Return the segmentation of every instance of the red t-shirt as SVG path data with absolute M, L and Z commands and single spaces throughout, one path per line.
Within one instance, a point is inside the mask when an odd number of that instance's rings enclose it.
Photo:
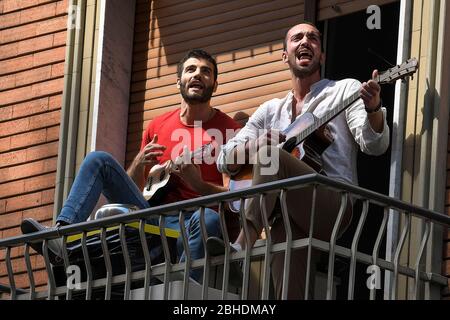
M 185 144 L 190 151 L 198 150 L 204 145 L 210 143 L 213 139 L 219 146 L 226 143 L 240 127 L 237 122 L 219 110 L 217 110 L 213 118 L 203 123 L 201 127 L 197 127 L 187 126 L 180 121 L 180 109 L 166 113 L 153 119 L 149 124 L 143 135 L 141 149 L 145 147 L 153 138 L 156 133 L 158 136 L 157 144 L 163 145 L 167 147 L 160 159 L 160 165 L 168 160 L 173 160 L 182 152 L 182 148 Z M 201 196 L 190 188 L 189 185 L 176 175 L 172 174 L 168 184 L 168 191 L 162 203 L 165 204 Z M 219 185 L 223 184 L 222 174 L 217 169 L 215 160 L 213 164 L 209 164 L 202 162 L 200 166 L 201 173 L 203 180 L 212 183 Z M 215 153 L 216 159 L 220 150 L 216 148 Z

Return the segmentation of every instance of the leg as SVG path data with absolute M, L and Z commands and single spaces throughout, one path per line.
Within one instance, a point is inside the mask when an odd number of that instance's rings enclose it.
M 313 187 L 306 187 L 288 191 L 286 198 L 288 213 L 293 234 L 293 239 L 305 237 L 309 234 L 310 216 L 312 205 Z M 335 192 L 324 187 L 317 187 L 314 226 L 314 237 L 324 240 L 329 239 L 340 207 L 340 195 Z M 311 167 L 282 150 L 277 150 L 279 155 L 278 162 L 279 168 L 274 175 L 264 175 L 261 169 L 265 166 L 259 161 L 254 166 L 253 183 L 258 184 L 307 174 L 316 173 Z M 292 251 L 291 268 L 288 294 L 288 298 L 293 299 L 303 298 L 306 268 L 306 249 Z M 250 226 L 254 228 L 256 234 L 260 234 L 263 227 L 259 199 L 255 198 L 250 200 L 245 212 Z M 278 298 L 280 298 L 283 278 L 284 253 L 274 255 L 272 262 L 272 273 Z M 274 243 L 286 241 L 282 219 L 278 218 L 272 227 L 271 233 Z M 265 204 L 269 219 L 273 214 L 278 194 L 267 194 Z M 349 224 L 351 217 L 351 207 L 347 204 L 347 210 L 342 223 L 342 228 Z M 265 157 L 272 151 L 262 148 L 258 153 L 259 160 L 261 151 Z M 275 156 L 278 153 L 271 153 Z
M 112 156 L 105 152 L 91 152 L 84 160 L 76 177 L 67 199 L 57 220 L 71 224 L 86 221 L 90 215 L 96 204 L 102 192 L 110 203 L 134 204 L 141 208 L 148 208 L 149 206 L 142 193 L 131 178 L 130 178 L 122 167 Z
M 202 236 L 200 221 L 200 210 L 196 210 L 191 216 L 187 215 L 185 219 L 185 223 L 191 259 L 194 260 L 203 258 L 205 255 L 205 251 Z M 205 207 L 204 215 L 207 234 L 205 238 L 209 236 L 221 237 L 220 220 L 218 213 L 211 209 Z M 169 227 L 179 229 L 178 217 L 169 217 L 166 226 Z M 203 272 L 201 269 L 195 269 L 190 272 L 190 277 L 200 282 Z M 178 240 L 178 245 L 180 258 L 180 262 L 185 260 L 185 255 L 182 244 L 181 236 Z

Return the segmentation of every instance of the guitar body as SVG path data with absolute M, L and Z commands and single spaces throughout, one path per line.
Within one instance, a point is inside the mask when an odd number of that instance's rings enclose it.
M 156 202 L 156 199 L 152 199 L 158 194 L 160 199 L 164 193 L 164 190 L 161 194 L 160 190 L 165 187 L 169 181 L 172 168 L 172 161 L 168 160 L 163 164 L 154 165 L 149 172 L 146 184 L 143 190 L 143 196 L 148 202 L 151 198 L 151 202 Z

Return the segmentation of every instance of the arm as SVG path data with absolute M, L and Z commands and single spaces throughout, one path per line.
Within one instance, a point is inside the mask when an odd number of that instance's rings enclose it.
M 179 171 L 174 171 L 174 173 L 183 179 L 194 191 L 203 196 L 228 191 L 227 187 L 208 182 L 203 180 L 201 175 L 201 171 L 199 165 L 195 164 L 181 164 Z

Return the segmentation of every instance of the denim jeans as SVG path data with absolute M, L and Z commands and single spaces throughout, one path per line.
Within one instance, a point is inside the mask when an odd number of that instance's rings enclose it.
M 100 151 L 96 151 L 88 154 L 84 160 L 75 179 L 69 194 L 56 221 L 62 221 L 70 224 L 82 222 L 86 221 L 92 212 L 99 198 L 101 193 L 106 197 L 109 203 L 118 203 L 135 205 L 142 209 L 150 207 L 148 203 L 143 196 L 141 191 L 127 174 L 120 164 L 108 153 Z M 204 248 L 200 228 L 200 215 L 198 210 L 192 214 L 186 216 L 185 222 L 188 235 L 188 241 L 192 259 L 204 258 Z M 219 217 L 217 213 L 210 209 L 205 209 L 205 219 L 208 235 L 215 236 L 221 236 Z M 180 231 L 178 216 L 171 216 L 166 218 L 166 226 Z M 200 269 L 191 271 L 191 276 L 198 281 L 202 273 Z M 158 219 L 152 218 L 147 220 L 150 224 L 158 225 Z M 179 256 L 184 259 L 183 250 L 179 251 Z

